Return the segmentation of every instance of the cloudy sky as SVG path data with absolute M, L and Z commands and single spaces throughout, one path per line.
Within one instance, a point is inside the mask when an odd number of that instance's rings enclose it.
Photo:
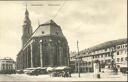
M 126 38 L 127 34 L 127 0 L 82 0 L 80 1 L 30 1 L 32 2 L 28 1 L 27 2 L 21 1 L 16 1 L 18 2 L 12 1 L 0 1 L 0 58 L 3 58 L 8 56 L 13 58 L 14 59 L 15 59 L 18 52 L 20 51 L 21 47 L 22 26 L 23 24 L 25 10 L 25 6 L 26 2 L 28 5 L 28 9 L 30 14 L 30 18 L 32 23 L 33 29 L 34 31 L 38 26 L 38 20 L 42 23 L 43 23 L 53 18 L 55 18 L 53 20 L 59 25 L 60 25 L 66 38 L 67 38 L 70 48 L 71 52 L 76 50 L 76 45 L 77 39 L 79 42 L 79 46 L 80 50 L 91 47 L 95 45 L 106 41 L 118 39 L 122 38 Z

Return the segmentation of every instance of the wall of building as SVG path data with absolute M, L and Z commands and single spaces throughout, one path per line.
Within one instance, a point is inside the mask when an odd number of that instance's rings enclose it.
M 5 59 L 0 59 L 0 71 L 5 70 L 15 70 L 16 68 L 16 63 L 14 62 L 15 61 L 9 58 L 3 58 Z
M 41 62 L 43 62 L 43 66 L 45 67 L 56 66 L 67 66 L 68 64 L 69 48 L 67 44 L 67 42 L 65 38 L 53 36 L 46 36 L 42 37 L 37 37 L 33 38 L 32 47 L 32 53 L 33 57 L 32 59 L 33 63 L 33 67 L 39 67 L 41 66 L 40 57 L 40 45 L 42 45 L 42 50 L 43 58 L 42 56 L 43 61 Z M 27 68 L 32 67 L 31 64 L 31 49 L 29 44 L 28 47 L 27 47 L 18 55 L 17 60 L 17 65 L 18 63 L 17 68 L 19 69 L 23 69 Z M 41 44 L 40 41 L 40 40 L 42 40 Z
M 101 48 L 93 50 L 93 49 L 89 51 L 87 50 L 82 51 L 78 52 L 80 53 L 80 57 L 82 58 L 81 62 L 82 60 L 81 65 L 81 69 L 86 70 L 86 71 L 80 71 L 82 72 L 86 72 L 87 70 L 87 69 L 92 68 L 93 68 L 93 65 L 92 65 L 97 59 L 100 63 L 100 68 L 105 68 L 105 66 L 106 66 L 110 67 L 113 63 L 114 65 L 115 66 L 120 68 L 118 69 L 123 68 L 127 68 L 128 57 L 127 52 L 127 41 L 124 41 L 127 39 L 123 39 L 125 40 L 119 41 L 117 39 L 117 41 L 110 45 L 110 43 L 113 43 L 111 42 L 109 43 L 109 47 L 106 43 L 104 47 L 103 45 Z M 77 53 L 73 53 L 76 54 L 71 57 L 72 62 L 74 61 L 74 63 L 75 63 L 75 60 L 72 59 L 75 59 L 77 56 L 76 57 Z M 79 65 L 75 64 L 71 64 L 76 66 L 73 67 L 78 68 L 78 66 Z
M 114 57 L 116 64 L 119 68 L 123 67 L 127 67 L 128 58 L 127 51 L 127 44 L 120 44 L 122 45 L 118 45 L 116 46 L 117 50 L 114 54 Z
M 56 37 L 56 35 L 61 37 L 65 37 L 64 36 L 60 27 L 56 25 L 51 25 L 51 30 L 50 28 L 51 35 L 55 35 Z
M 36 37 L 43 36 L 50 35 L 50 25 L 45 25 L 43 26 L 39 26 L 37 30 L 36 30 L 32 36 L 33 38 L 33 36 Z
M 39 25 L 39 27 L 34 31 L 32 35 L 21 50 L 18 54 L 17 57 L 17 69 L 23 69 L 33 67 L 49 67 L 53 66 L 51 67 L 60 66 L 68 66 L 69 64 L 69 48 L 68 43 L 65 37 L 64 38 L 61 28 L 53 21 L 51 20 L 46 23 Z

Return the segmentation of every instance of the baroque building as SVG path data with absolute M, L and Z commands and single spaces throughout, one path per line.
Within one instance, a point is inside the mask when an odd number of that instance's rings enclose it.
M 49 21 L 43 24 L 40 24 L 37 29 L 33 32 L 32 31 L 31 21 L 30 21 L 29 17 L 29 13 L 27 9 L 26 10 L 25 15 L 25 19 L 23 27 L 22 45 L 22 49 L 20 51 L 17 55 L 17 69 L 23 69 L 33 67 L 49 67 L 64 66 L 68 66 L 69 64 L 70 57 L 69 56 L 69 48 L 68 43 L 65 37 L 62 32 L 61 27 L 58 25 L 52 20 Z
M 5 57 L 7 58 L 0 59 L 0 73 L 3 71 L 7 71 L 5 72 L 11 71 L 16 69 L 16 62 L 12 59 L 9 57 Z
M 118 71 L 125 72 L 126 72 L 128 68 L 127 65 L 128 60 L 127 49 L 127 39 L 120 39 L 116 40 L 105 42 L 95 46 L 89 48 L 81 51 L 80 51 L 78 56 L 78 53 L 73 53 L 75 54 L 70 57 L 71 62 L 75 62 L 71 64 L 75 66 L 71 66 L 74 67 L 74 71 L 76 72 L 78 71 L 78 67 L 76 59 L 79 57 L 81 59 L 80 66 L 81 72 L 93 72 L 94 70 L 93 64 L 97 59 L 100 63 L 101 72 L 106 66 L 109 68 L 111 68 L 112 65 L 118 69 Z

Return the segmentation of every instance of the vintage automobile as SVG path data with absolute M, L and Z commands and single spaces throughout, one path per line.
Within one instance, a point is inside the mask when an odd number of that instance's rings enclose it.
M 54 68 L 54 69 L 51 74 L 53 74 L 50 76 L 55 77 L 71 77 L 71 71 L 70 70 L 71 68 L 67 66 L 60 66 L 62 67 L 58 67 Z
M 24 70 L 24 73 L 30 75 L 35 75 L 46 74 L 47 72 L 46 73 L 46 68 L 36 67 L 38 68 L 28 68 Z
M 47 68 L 45 67 L 37 67 L 38 73 L 41 74 L 47 74 L 48 72 L 47 73 Z
M 19 74 L 23 74 L 25 72 L 22 70 L 16 70 L 16 73 Z
M 118 69 L 115 67 L 113 67 L 113 68 L 109 66 L 105 66 L 105 68 L 101 70 L 102 73 L 106 73 L 112 75 L 114 74 L 115 76 L 118 72 Z
M 36 70 L 36 68 L 27 68 L 23 70 L 25 74 L 32 75 L 34 75 Z
M 54 71 L 54 67 L 47 67 L 46 71 L 47 69 L 47 72 L 51 72 Z

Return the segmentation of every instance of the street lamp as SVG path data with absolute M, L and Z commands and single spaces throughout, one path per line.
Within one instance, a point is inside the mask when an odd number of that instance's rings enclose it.
M 112 70 L 115 70 L 115 67 L 116 63 L 115 65 L 114 54 L 114 48 L 112 48 L 114 47 L 110 48 L 110 54 L 112 59 L 111 64 Z
M 111 66 L 113 70 L 113 52 L 112 54 L 113 51 L 111 47 L 110 50 L 110 55 L 112 60 L 111 61 Z
M 78 53 L 77 57 L 78 63 L 78 72 L 80 78 L 80 60 L 79 55 L 79 51 L 78 40 L 77 42 L 77 47 Z

